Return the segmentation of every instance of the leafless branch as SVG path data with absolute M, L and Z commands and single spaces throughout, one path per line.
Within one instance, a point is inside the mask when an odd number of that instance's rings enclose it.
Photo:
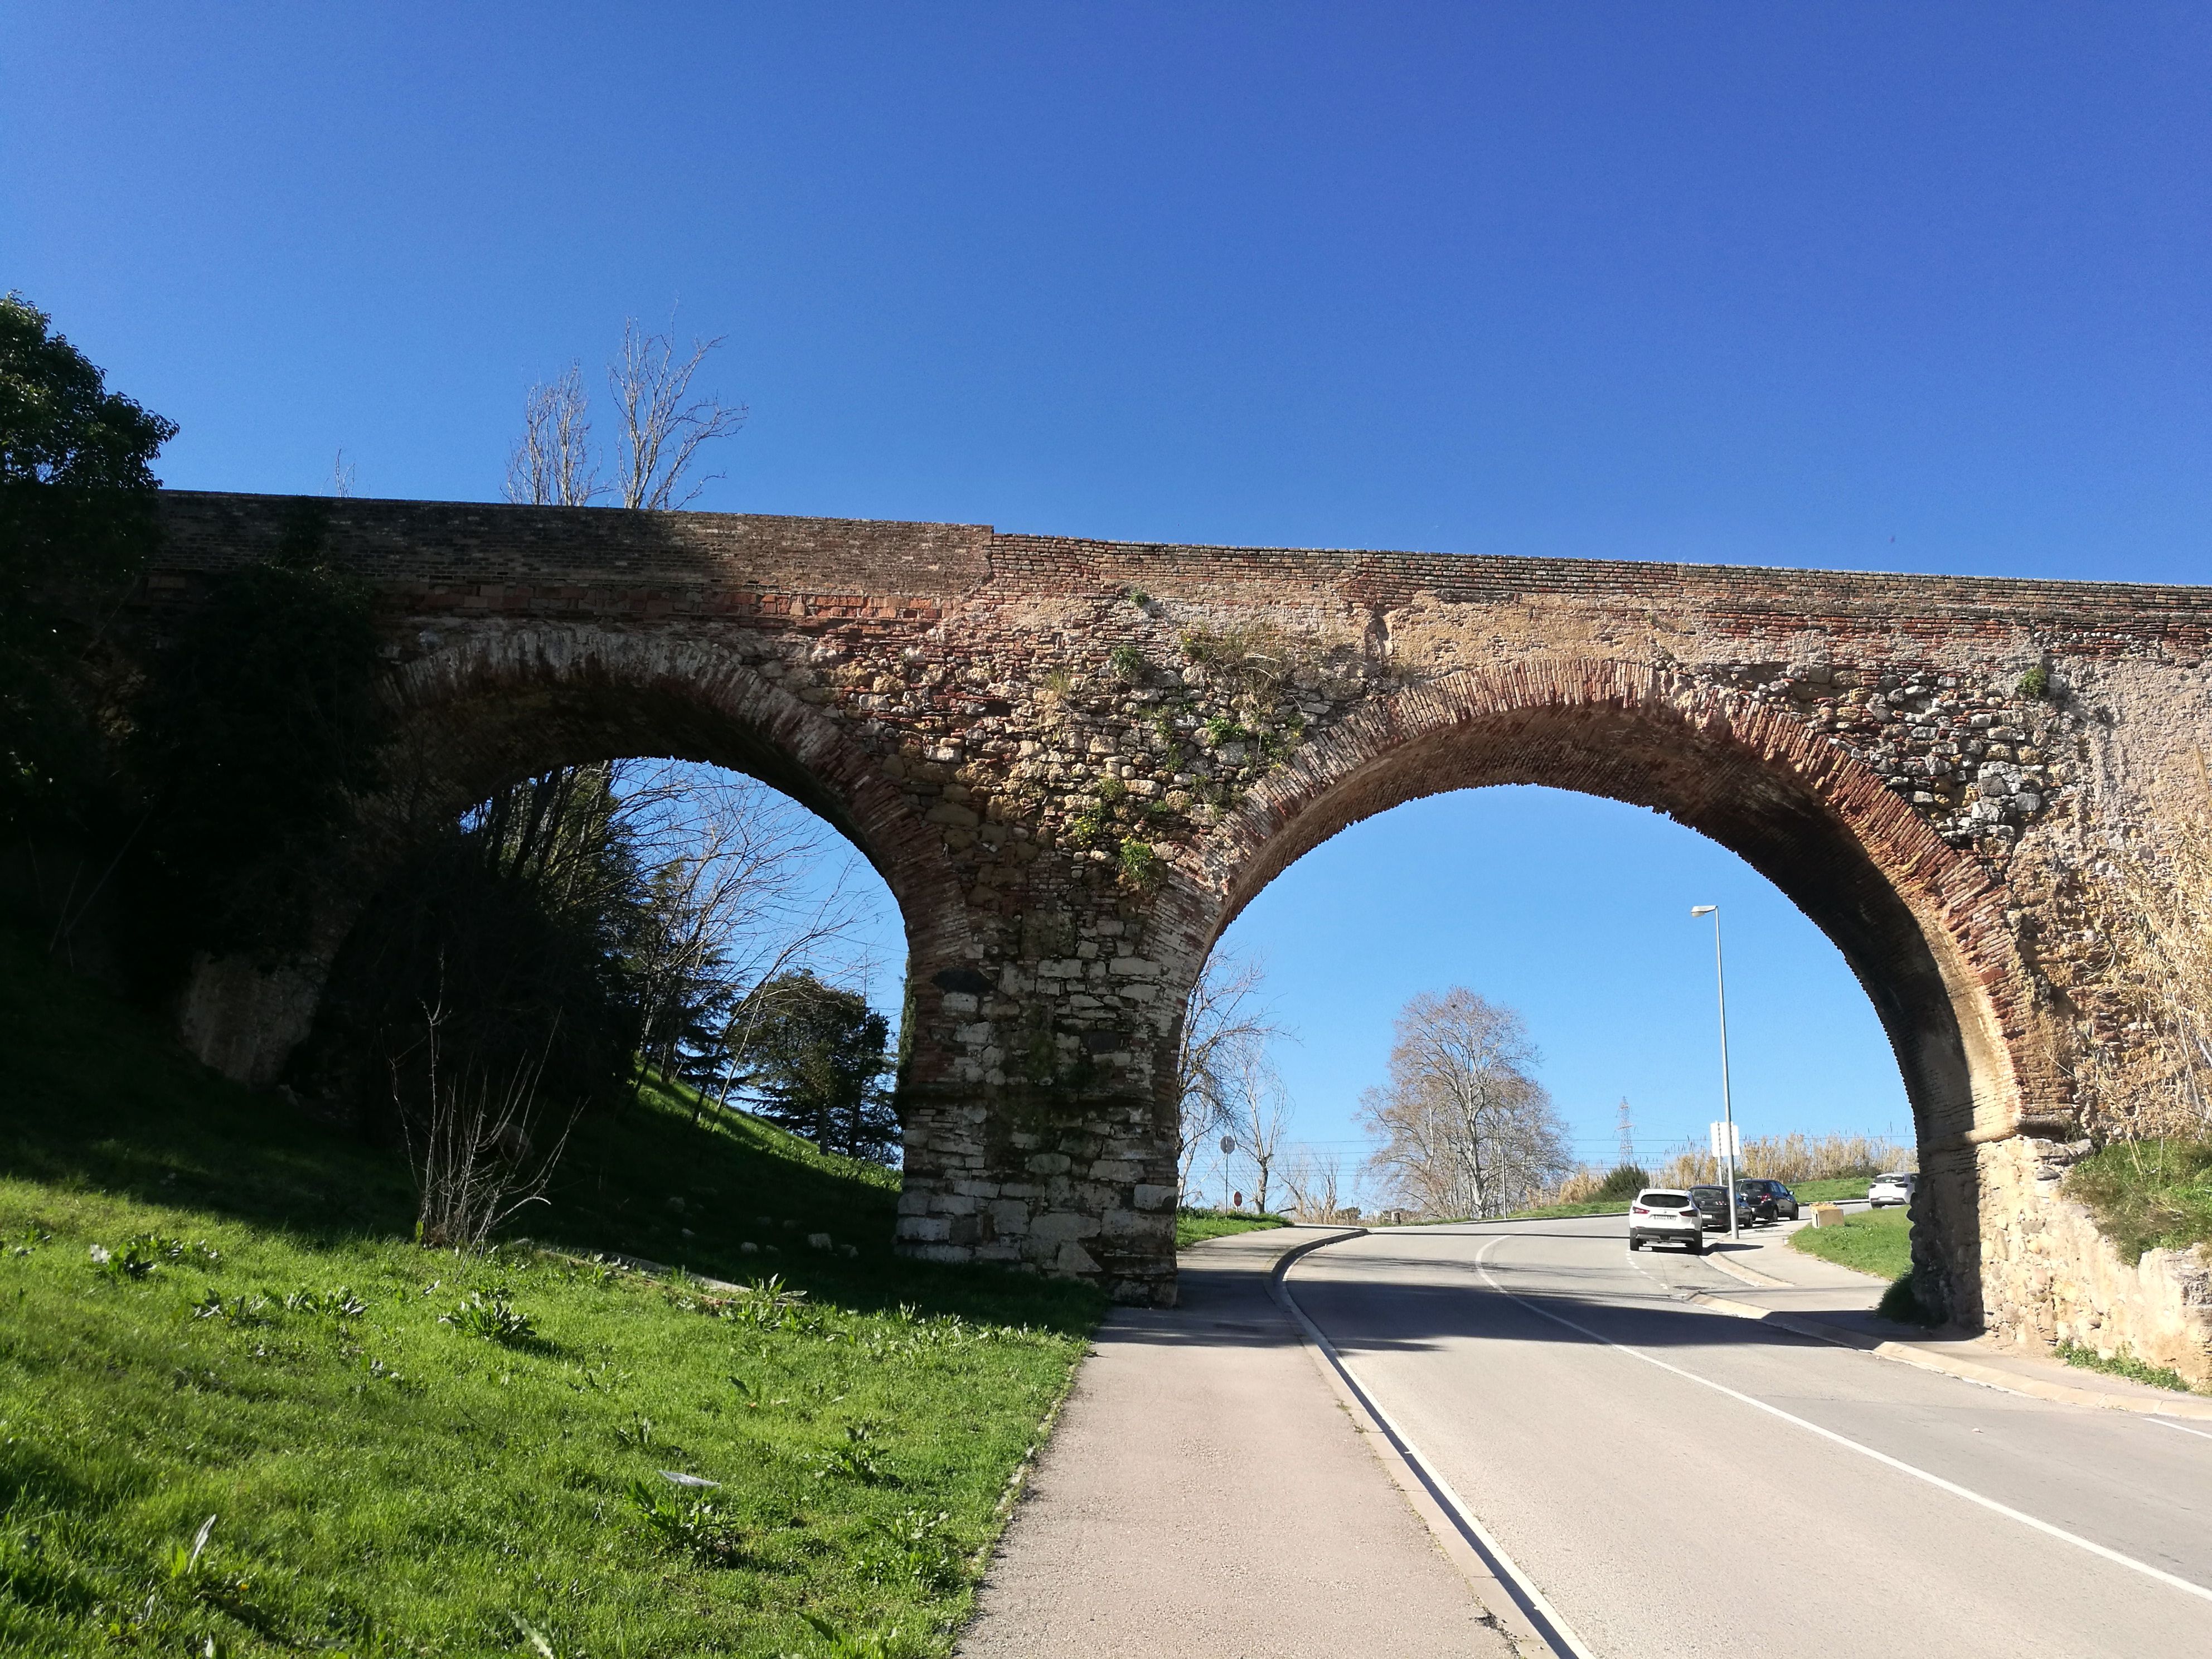
M 483 1076 L 450 1077 L 443 1068 L 441 1040 L 444 1015 L 441 1007 L 424 1008 L 422 1094 L 410 1099 L 405 1055 L 391 1059 L 392 1087 L 418 1194 L 417 1240 L 426 1247 L 480 1250 L 496 1229 L 528 1206 L 541 1202 L 577 1117 L 572 1112 L 549 1147 L 537 1145 L 540 1115 L 538 1091 L 544 1058 L 498 1081 Z
M 1252 1056 L 1263 1056 L 1268 1043 L 1285 1034 L 1260 996 L 1265 972 L 1258 963 L 1224 951 L 1211 955 L 1187 997 L 1177 1064 L 1179 1112 L 1179 1177 L 1187 1190 L 1194 1165 L 1206 1139 L 1229 1124 L 1236 1107 L 1236 1077 Z
M 610 383 L 623 430 L 619 495 L 624 507 L 665 510 L 686 507 L 718 473 L 691 478 L 690 470 L 702 445 L 734 434 L 748 416 L 744 405 L 729 405 L 713 397 L 692 398 L 691 381 L 709 353 L 722 344 L 724 337 L 693 340 L 688 354 L 679 358 L 671 334 L 644 334 L 635 319 L 626 319 L 621 352 L 609 369 Z
M 505 489 L 508 501 L 523 504 L 586 506 L 607 490 L 598 480 L 598 461 L 591 448 L 587 403 L 579 366 L 574 363 L 555 382 L 533 385 L 526 397 L 524 430 L 510 453 Z

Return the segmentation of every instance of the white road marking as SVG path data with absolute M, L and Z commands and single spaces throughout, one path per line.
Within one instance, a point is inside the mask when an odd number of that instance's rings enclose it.
M 1503 1581 L 1524 1599 L 1523 1616 L 1533 1611 L 1540 1616 L 1530 1621 L 1540 1639 L 1555 1652 L 1565 1650 L 1560 1659 L 1598 1659 L 1596 1656 L 1565 1621 L 1530 1577 L 1509 1555 L 1443 1476 L 1439 1467 L 1424 1455 L 1360 1379 L 1328 1337 L 1300 1306 L 1291 1291 L 1286 1264 L 1277 1269 L 1274 1282 L 1284 1304 L 1309 1337 L 1324 1354 L 1439 1502 L 1450 1510 L 1465 1536 Z
M 2174 1420 L 2154 1414 L 2147 1414 L 2148 1421 L 2198 1437 L 2212 1440 L 2212 1432 L 2188 1426 Z
M 1506 1290 L 1491 1273 L 1486 1258 L 1507 1236 L 1499 1236 L 1478 1251 L 1475 1260 L 1480 1274 L 1493 1291 L 1534 1313 L 1601 1345 L 1712 1390 L 1986 1510 L 2200 1599 L 2212 1602 L 2212 1590 L 2056 1526 L 1734 1389 L 1612 1340 Z

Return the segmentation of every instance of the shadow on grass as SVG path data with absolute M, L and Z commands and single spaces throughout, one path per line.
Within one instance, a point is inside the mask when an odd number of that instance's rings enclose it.
M 404 1158 L 314 1119 L 276 1095 L 257 1094 L 228 1082 L 190 1058 L 154 1018 L 54 969 L 21 933 L 0 928 L 0 1174 L 65 1189 L 106 1191 L 155 1205 L 205 1211 L 318 1245 L 411 1237 L 416 1210 Z M 823 1155 L 805 1142 L 741 1114 L 694 1113 L 693 1103 L 650 1083 L 626 1111 L 594 1113 L 578 1124 L 546 1203 L 522 1212 L 514 1229 L 558 1251 L 634 1255 L 738 1283 L 774 1274 L 811 1298 L 867 1312 L 911 1304 L 918 1312 L 1081 1333 L 1094 1325 L 1104 1302 L 1091 1287 L 987 1267 L 943 1267 L 899 1258 L 890 1249 L 897 1193 L 896 1173 Z

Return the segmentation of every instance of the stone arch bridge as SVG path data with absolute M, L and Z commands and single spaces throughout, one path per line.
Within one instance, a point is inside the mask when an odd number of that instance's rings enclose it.
M 872 860 L 902 907 L 909 942 L 910 1046 L 896 1089 L 906 1139 L 901 1248 L 933 1260 L 1010 1262 L 1094 1279 L 1123 1300 L 1172 1300 L 1176 1156 L 1172 1077 L 1183 995 L 1219 931 L 1280 869 L 1345 825 L 1420 794 L 1497 783 L 1548 784 L 1654 807 L 1729 847 L 1774 882 L 1843 950 L 1888 1030 L 1911 1103 L 1925 1176 L 1914 1232 L 1919 1285 L 1963 1318 L 2047 1336 L 2065 1325 L 2044 1216 L 2069 1140 L 2128 1132 L 2135 1102 L 2083 1080 L 2112 1074 L 2095 860 L 2108 834 L 2174 819 L 2199 778 L 2212 709 L 2212 590 L 1544 559 L 1109 544 L 951 525 L 350 500 L 328 504 L 331 551 L 375 584 L 409 787 L 450 813 L 556 763 L 669 754 L 750 771 L 821 812 Z M 368 857 L 297 959 L 204 963 L 182 1008 L 185 1033 L 205 1059 L 248 1080 L 271 1081 L 310 1024 L 322 977 L 374 872 Z M 284 498 L 168 492 L 154 605 L 185 603 L 208 575 L 274 552 L 293 503 Z

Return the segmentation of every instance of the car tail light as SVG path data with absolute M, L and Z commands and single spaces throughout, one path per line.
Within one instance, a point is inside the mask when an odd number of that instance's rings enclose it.
M 1632 1205 L 1632 1213 L 1640 1215 L 1650 1213 L 1646 1206 L 1639 1205 Z
M 1685 1217 L 1695 1217 L 1699 1213 L 1696 1207 L 1692 1206 L 1683 1209 L 1679 1213 Z

